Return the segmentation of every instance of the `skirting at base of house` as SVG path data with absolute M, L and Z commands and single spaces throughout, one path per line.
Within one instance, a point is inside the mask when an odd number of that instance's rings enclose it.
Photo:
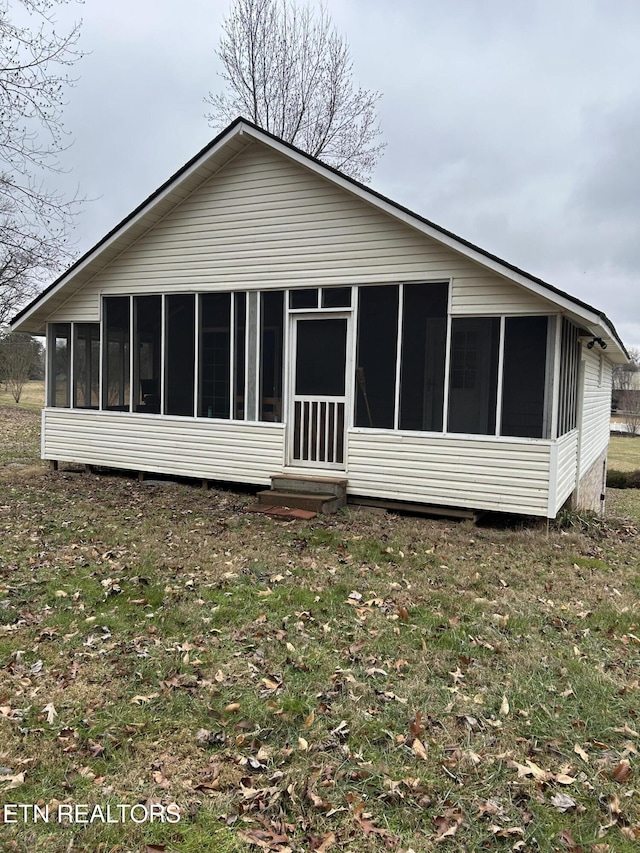
M 571 496 L 571 507 L 577 509 L 590 510 L 604 515 L 605 509 L 605 493 L 607 458 L 607 450 L 605 449 L 582 477 L 579 482 L 577 488 Z

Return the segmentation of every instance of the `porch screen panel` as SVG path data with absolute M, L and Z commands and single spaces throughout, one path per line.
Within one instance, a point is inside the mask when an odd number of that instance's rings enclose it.
M 356 398 L 355 417 L 355 426 L 393 429 L 394 423 L 398 321 L 398 298 L 399 289 L 397 285 L 361 287 L 359 291 L 357 340 L 357 359 L 355 377 Z
M 580 347 L 578 339 L 578 328 L 563 317 L 561 331 L 559 394 L 558 421 L 558 437 L 576 428 L 577 424 L 579 364 L 580 360 Z
M 130 301 L 128 296 L 122 297 L 108 297 L 104 299 L 105 323 L 103 397 L 103 407 L 108 410 L 123 411 L 129 411 L 130 369 L 129 349 L 130 327 Z
M 235 397 L 233 409 L 233 417 L 242 421 L 245 417 L 245 362 L 247 293 L 237 293 L 233 296 L 235 301 L 234 310 L 234 322 L 235 326 L 234 335 L 235 343 L 234 366 L 234 389 Z
M 134 374 L 135 378 L 134 393 L 134 410 L 140 412 L 159 413 L 161 397 L 161 352 L 162 298 L 158 296 L 134 296 Z
M 268 291 L 261 294 L 261 341 L 260 362 L 261 366 L 260 403 L 260 421 L 282 421 L 283 353 L 284 329 L 284 291 Z
M 74 386 L 73 405 L 77 408 L 90 408 L 97 409 L 99 405 L 99 372 L 100 350 L 100 333 L 99 324 L 74 324 L 74 331 L 75 336 L 73 349 L 74 367 Z
M 545 391 L 548 317 L 520 317 L 506 318 L 505 327 L 501 435 L 540 438 L 544 437 L 545 407 Z
M 71 329 L 70 324 L 53 324 L 53 351 L 51 365 L 52 380 L 50 388 L 50 404 L 55 407 L 70 407 L 71 341 Z
M 400 397 L 400 429 L 434 431 L 442 431 L 445 375 L 448 288 L 447 284 L 404 285 L 402 337 L 402 351 Z
M 500 323 L 499 318 L 454 318 L 452 322 L 449 397 L 448 431 L 460 433 L 495 435 Z
M 200 395 L 199 416 L 204 417 L 229 419 L 231 390 L 230 375 L 231 309 L 231 293 L 217 293 L 201 295 L 200 321 L 201 325 L 200 340 Z
M 166 300 L 166 325 L 165 340 L 166 344 L 165 367 L 165 413 L 169 415 L 194 416 L 195 364 L 195 297 L 192 293 L 180 295 L 167 295 Z

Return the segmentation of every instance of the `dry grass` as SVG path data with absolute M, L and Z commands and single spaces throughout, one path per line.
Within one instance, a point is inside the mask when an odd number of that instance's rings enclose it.
M 0 794 L 7 803 L 179 803 L 183 815 L 179 824 L 0 825 L 2 851 L 145 851 L 147 843 L 168 851 L 313 850 L 506 850 L 633 851 L 640 833 L 640 805 L 637 792 L 640 658 L 639 501 L 611 493 L 607 506 L 625 519 L 604 524 L 576 516 L 569 531 L 498 520 L 478 526 L 360 511 L 288 525 L 243 512 L 250 495 L 169 482 L 139 483 L 123 476 L 0 468 L 0 773 Z
M 608 468 L 626 472 L 640 469 L 640 436 L 612 436 L 610 442 L 608 458 Z
M 44 381 L 33 381 L 26 382 L 22 390 L 19 404 L 16 405 L 10 390 L 0 383 L 0 405 L 22 408 L 34 411 L 39 410 L 44 406 Z

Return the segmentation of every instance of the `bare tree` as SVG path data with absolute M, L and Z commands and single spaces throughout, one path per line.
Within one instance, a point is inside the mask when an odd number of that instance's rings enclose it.
M 635 375 L 640 371 L 640 349 L 631 348 L 629 352 L 630 361 L 626 364 L 618 365 L 614 365 L 612 375 L 612 383 L 613 391 L 628 391 L 632 388 Z
M 206 116 L 212 126 L 220 130 L 240 114 L 268 131 L 328 164 L 360 180 L 368 180 L 385 144 L 377 141 L 380 134 L 376 108 L 381 94 L 354 87 L 349 47 L 344 37 L 338 34 L 325 9 L 321 8 L 317 15 L 308 6 L 298 7 L 290 0 L 235 0 L 235 4 L 225 21 L 217 53 L 225 67 L 221 75 L 229 90 L 218 94 L 210 93 L 206 100 L 214 109 Z
M 56 7 L 76 0 L 0 0 L 0 324 L 6 321 L 16 309 L 39 290 L 45 278 L 58 269 L 69 256 L 66 246 L 67 233 L 78 199 L 67 200 L 44 183 L 45 174 L 59 170 L 58 156 L 66 145 L 66 134 L 62 122 L 65 91 L 72 82 L 67 71 L 81 56 L 76 47 L 81 24 L 74 25 L 67 33 L 59 34 L 54 14 Z
M 38 343 L 28 334 L 14 332 L 5 334 L 0 337 L 0 376 L 3 382 L 11 392 L 15 402 L 19 403 L 22 391 L 35 365 L 39 355 Z

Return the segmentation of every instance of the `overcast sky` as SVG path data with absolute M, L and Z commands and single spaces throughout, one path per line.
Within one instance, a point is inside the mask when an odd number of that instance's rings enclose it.
M 326 0 L 328 11 L 351 45 L 356 83 L 381 92 L 380 120 L 387 149 L 371 180 L 372 187 L 451 231 L 606 312 L 628 346 L 640 346 L 640 140 L 640 1 L 628 0 Z M 81 47 L 88 53 L 76 68 L 77 84 L 69 94 L 64 122 L 76 142 L 63 158 L 67 171 L 59 185 L 90 198 L 75 226 L 77 250 L 85 251 L 214 136 L 205 119 L 205 95 L 222 87 L 215 50 L 229 0 L 89 0 L 58 15 L 62 23 L 71 15 L 84 18 Z

